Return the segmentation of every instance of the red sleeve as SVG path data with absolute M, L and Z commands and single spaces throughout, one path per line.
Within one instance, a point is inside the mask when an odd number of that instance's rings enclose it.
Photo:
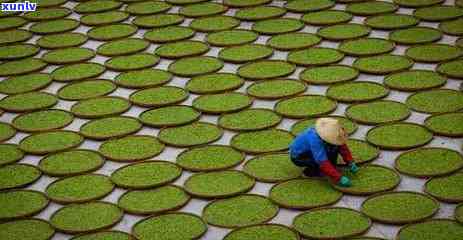
M 320 165 L 320 169 L 322 172 L 324 174 L 329 177 L 330 177 L 333 182 L 337 183 L 341 177 L 341 175 L 330 162 L 331 161 L 325 160 Z
M 353 161 L 353 158 L 351 153 L 349 149 L 346 144 L 339 146 L 339 151 L 345 163 L 349 164 L 349 163 Z

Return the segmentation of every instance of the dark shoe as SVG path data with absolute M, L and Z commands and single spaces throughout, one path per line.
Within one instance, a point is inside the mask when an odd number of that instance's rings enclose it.
M 314 169 L 309 167 L 306 167 L 303 171 L 303 175 L 307 177 L 321 177 L 323 176 L 318 169 Z

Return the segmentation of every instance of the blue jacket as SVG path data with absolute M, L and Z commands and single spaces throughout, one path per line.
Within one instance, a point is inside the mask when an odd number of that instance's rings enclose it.
M 329 159 L 335 161 L 337 158 L 339 151 L 339 146 L 334 145 L 327 143 L 321 139 L 314 128 L 308 128 L 294 139 L 289 148 L 291 158 L 299 159 L 302 158 L 306 159 L 311 160 L 320 165 L 325 161 Z

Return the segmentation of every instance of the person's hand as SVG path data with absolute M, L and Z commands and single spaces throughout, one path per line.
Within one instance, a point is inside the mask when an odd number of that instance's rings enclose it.
M 357 166 L 355 162 L 351 162 L 349 166 L 350 166 L 350 172 L 354 174 L 358 172 L 359 171 L 359 167 Z
M 351 187 L 352 185 L 351 181 L 348 177 L 344 176 L 342 176 L 338 182 L 337 184 L 342 187 Z

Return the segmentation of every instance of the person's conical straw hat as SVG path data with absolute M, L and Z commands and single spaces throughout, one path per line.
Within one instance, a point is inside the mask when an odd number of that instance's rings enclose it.
M 331 118 L 320 118 L 316 120 L 315 127 L 316 131 L 321 138 L 325 141 L 332 144 L 337 145 L 342 145 L 346 143 L 348 138 L 346 131 L 338 121 L 337 119 Z

